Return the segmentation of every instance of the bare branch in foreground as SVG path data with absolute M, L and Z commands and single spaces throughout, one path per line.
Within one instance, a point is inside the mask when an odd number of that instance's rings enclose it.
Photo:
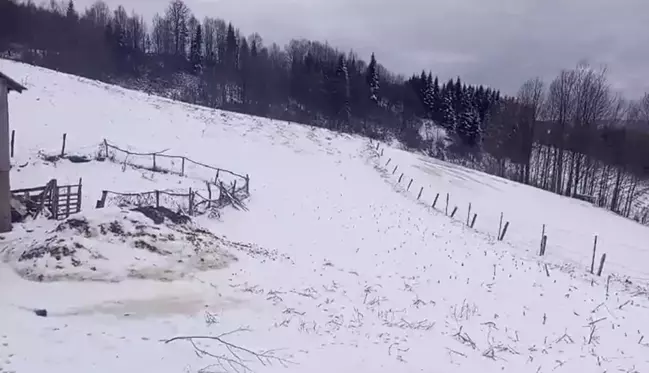
M 276 355 L 277 350 L 272 350 L 254 351 L 230 342 L 224 339 L 225 337 L 250 330 L 245 328 L 240 328 L 232 331 L 223 333 L 216 336 L 203 336 L 199 335 L 191 336 L 179 336 L 164 340 L 160 340 L 166 344 L 177 341 L 188 341 L 192 346 L 197 356 L 202 357 L 207 356 L 216 359 L 216 363 L 205 369 L 217 366 L 221 368 L 224 372 L 245 373 L 249 373 L 253 372 L 249 365 L 250 361 L 245 359 L 247 357 L 257 361 L 263 366 L 267 366 L 276 363 L 280 364 L 285 367 L 294 363 L 287 359 Z M 198 340 L 205 340 L 216 341 L 227 350 L 228 354 L 216 354 L 208 351 L 197 344 Z

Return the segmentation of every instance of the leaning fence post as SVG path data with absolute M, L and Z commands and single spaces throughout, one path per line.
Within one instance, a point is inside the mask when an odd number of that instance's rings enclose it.
M 208 192 L 208 197 L 207 206 L 209 210 L 211 207 L 212 199 L 212 195 L 211 186 L 209 182 L 207 181 L 205 181 Z
M 156 207 L 157 208 L 161 207 L 160 206 L 160 194 L 159 190 L 155 190 Z
M 503 212 L 501 212 L 499 225 L 497 239 L 499 239 L 500 235 L 501 235 L 503 219 Z
M 384 149 L 381 149 L 381 151 L 380 155 L 383 156 L 384 152 Z
M 391 158 L 389 158 L 385 166 L 386 168 L 388 166 L 391 161 Z
M 438 200 L 439 194 L 440 193 L 437 193 L 432 205 L 433 210 L 434 209 Z
M 469 226 L 470 224 L 471 208 L 471 203 L 469 203 L 467 215 L 466 225 Z
M 108 159 L 109 158 L 108 149 L 108 144 L 106 139 L 104 139 L 104 146 L 106 155 L 104 156 Z
M 220 169 L 217 169 L 216 175 L 214 181 L 215 185 L 217 183 L 219 176 Z
M 396 171 L 398 167 L 398 165 L 395 165 L 395 167 L 392 172 L 393 175 Z
M 595 235 L 593 249 L 591 265 L 590 273 L 593 274 L 594 274 L 594 269 L 596 253 L 597 241 L 598 237 L 599 236 Z
M 399 178 L 398 183 L 400 183 L 404 175 L 402 172 Z
M 475 222 L 476 222 L 477 214 L 474 214 L 473 218 L 470 225 L 470 228 L 474 228 Z
M 66 139 L 67 135 L 65 132 L 63 135 L 62 146 L 61 153 L 61 157 L 63 157 L 65 153 Z
M 408 185 L 407 190 L 408 192 L 412 184 L 414 179 L 412 177 Z
M 234 180 L 232 188 L 232 196 L 235 196 L 236 188 L 236 180 Z
M 380 144 L 381 143 L 377 142 L 376 150 L 378 150 L 380 145 Z
M 545 224 L 543 224 L 542 227 L 542 232 L 541 236 L 540 245 L 539 255 L 542 256 L 544 255 L 543 241 L 545 236 Z
M 541 244 L 541 248 L 540 255 L 543 256 L 544 256 L 546 252 L 547 242 L 547 235 L 545 235 L 542 237 Z
M 458 209 L 458 208 L 459 207 L 455 206 L 450 216 L 452 218 L 453 218 Z
M 600 276 L 601 276 L 605 262 L 606 258 L 606 253 L 604 253 L 601 258 L 599 267 L 597 275 Z
M 504 238 L 507 231 L 509 225 L 509 221 L 507 221 L 504 226 L 500 237 L 499 239 L 501 242 Z
M 418 195 L 417 199 L 418 201 L 421 197 L 423 190 L 423 185 L 420 189 L 420 191 Z

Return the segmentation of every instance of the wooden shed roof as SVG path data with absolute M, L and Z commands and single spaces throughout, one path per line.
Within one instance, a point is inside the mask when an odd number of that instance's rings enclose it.
M 0 73 L 0 80 L 3 80 L 6 84 L 8 88 L 9 91 L 15 91 L 19 93 L 23 93 L 21 92 L 27 89 L 26 88 L 9 77 L 1 72 Z

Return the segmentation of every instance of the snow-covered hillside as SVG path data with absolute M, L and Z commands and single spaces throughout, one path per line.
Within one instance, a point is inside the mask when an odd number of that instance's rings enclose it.
M 649 370 L 649 301 L 644 279 L 649 278 L 646 228 L 595 208 L 547 193 L 380 145 L 384 155 L 380 157 L 366 139 L 288 123 L 230 113 L 183 104 L 18 63 L 0 60 L 0 70 L 28 86 L 26 93 L 10 95 L 10 124 L 17 131 L 12 188 L 37 186 L 54 177 L 62 183 L 84 180 L 83 217 L 100 225 L 128 212 L 92 210 L 102 190 L 133 191 L 203 187 L 199 180 L 129 168 L 108 162 L 44 162 L 38 154 L 60 152 L 62 134 L 67 132 L 67 153 L 94 154 L 103 139 L 144 152 L 161 150 L 250 175 L 249 211 L 226 208 L 219 219 L 199 217 L 191 224 L 208 229 L 222 258 L 214 268 L 182 267 L 184 275 L 163 280 L 158 276 L 125 276 L 126 268 L 149 268 L 159 265 L 150 252 L 130 255 L 124 247 L 101 253 L 120 244 L 111 236 L 102 236 L 92 251 L 107 257 L 117 274 L 86 281 L 30 281 L 19 276 L 15 258 L 56 232 L 56 222 L 39 220 L 18 225 L 0 241 L 0 254 L 6 263 L 0 265 L 0 372 L 141 372 L 215 372 L 219 371 L 292 372 L 641 372 Z M 587 274 L 594 235 L 599 234 L 599 251 L 609 255 L 603 278 Z M 447 192 L 459 210 L 454 220 L 429 207 L 435 194 L 440 192 L 440 207 Z M 548 236 L 547 262 L 538 261 L 536 254 L 544 222 Z M 503 242 L 494 240 L 501 210 L 511 225 Z M 469 201 L 478 216 L 474 230 L 464 226 Z M 165 250 L 191 257 L 193 252 L 171 244 Z M 93 235 L 73 239 L 92 248 Z M 47 308 L 48 317 L 36 317 L 30 309 Z M 178 232 L 178 227 L 164 226 L 160 234 Z M 414 181 L 409 192 L 404 191 L 411 177 Z M 398 186 L 399 172 L 407 174 Z M 247 348 L 240 351 L 224 342 Z

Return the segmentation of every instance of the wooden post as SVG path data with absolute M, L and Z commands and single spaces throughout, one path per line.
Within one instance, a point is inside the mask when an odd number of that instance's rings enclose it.
M 193 216 L 193 213 L 194 193 L 193 193 L 191 188 L 189 188 L 189 210 L 188 212 L 190 216 Z
M 182 157 L 181 168 L 181 176 L 184 176 L 185 174 L 185 157 Z
M 71 194 L 71 185 L 67 185 L 66 196 L 66 218 L 70 216 L 70 212 Z
M 544 256 L 546 252 L 547 242 L 547 235 L 542 236 L 541 245 L 540 255 L 543 256 Z
M 398 165 L 395 165 L 395 167 L 392 172 L 393 175 L 396 171 L 398 167 Z
M 435 208 L 437 201 L 438 201 L 439 193 L 437 193 L 432 205 L 432 208 Z
M 236 180 L 234 180 L 232 188 L 232 193 L 231 193 L 233 197 L 235 196 L 236 188 Z
M 385 166 L 386 168 L 388 166 L 391 161 L 391 158 L 389 158 Z
M 156 155 L 154 152 L 153 157 L 153 169 L 154 171 L 157 170 L 156 163 Z
M 381 143 L 377 142 L 376 150 L 378 151 L 380 144 Z
M 246 174 L 245 187 L 246 193 L 249 194 L 249 176 L 250 175 Z
M 14 153 L 15 135 L 15 130 L 12 130 L 11 135 L 11 142 L 10 157 L 12 158 L 14 157 Z
M 60 156 L 63 157 L 65 153 L 66 141 L 67 134 L 65 132 L 63 135 L 62 143 L 62 147 Z
M 108 150 L 108 144 L 106 139 L 104 139 L 104 142 L 105 154 L 106 152 L 105 157 L 107 158 L 109 157 Z
M 214 181 L 215 185 L 218 181 L 220 169 L 217 169 L 216 175 Z
M 78 199 L 77 212 L 80 212 L 81 210 L 82 196 L 82 178 L 79 179 L 77 198 Z
M 381 149 L 381 151 L 380 155 L 383 156 L 384 152 L 384 149 Z
M 598 236 L 596 235 L 595 234 L 594 241 L 592 257 L 590 273 L 593 274 L 594 274 L 594 269 L 596 253 L 597 243 Z
M 606 253 L 604 253 L 601 258 L 599 267 L 597 275 L 600 276 L 601 276 L 605 262 L 606 258 Z
M 412 177 L 408 185 L 407 190 L 408 192 L 413 182 L 413 178 Z
M 402 172 L 399 178 L 398 183 L 400 183 L 404 175 Z
M 161 207 L 160 206 L 160 194 L 159 190 L 155 190 L 156 207 L 157 208 Z
M 102 191 L 102 195 L 98 201 L 96 203 L 96 208 L 103 208 L 105 207 L 105 203 L 107 196 L 108 191 L 104 191 L 106 190 Z
M 498 232 L 497 238 L 498 240 L 501 235 L 503 219 L 503 214 L 501 211 L 500 220 L 498 231 Z
M 540 243 L 539 255 L 542 256 L 543 256 L 543 242 L 545 235 L 545 224 L 543 224 L 542 227 L 542 231 Z
M 212 199 L 212 195 L 211 186 L 209 182 L 207 181 L 206 180 L 206 184 L 208 192 L 208 198 L 207 205 L 208 209 L 211 208 Z
M 54 179 L 52 185 L 53 183 L 52 190 L 52 213 L 54 217 L 54 221 L 58 219 L 59 201 L 59 190 L 58 185 L 55 179 Z
M 450 196 L 448 192 L 446 198 L 445 214 L 448 215 L 448 211 L 449 201 Z
M 453 218 L 458 209 L 458 208 L 459 207 L 455 206 L 450 216 L 452 218 Z
M 474 228 L 475 222 L 476 222 L 477 214 L 474 214 L 473 218 L 470 225 L 470 228 Z
M 417 199 L 418 201 L 421 197 L 423 190 L 423 185 L 420 189 L 420 191 L 418 195 Z
M 504 226 L 500 237 L 499 239 L 501 242 L 504 238 L 506 233 L 509 226 L 509 222 L 507 221 Z
M 467 215 L 466 225 L 469 226 L 470 224 L 471 207 L 471 203 L 469 203 Z

